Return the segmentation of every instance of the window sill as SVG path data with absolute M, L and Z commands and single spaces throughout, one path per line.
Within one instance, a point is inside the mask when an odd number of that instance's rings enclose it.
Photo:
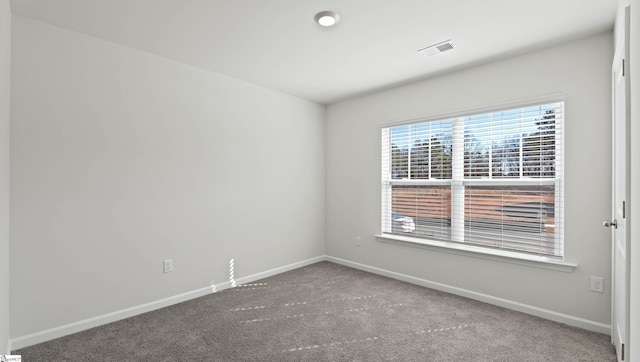
M 400 245 L 419 247 L 442 252 L 503 262 L 559 271 L 566 272 L 572 272 L 579 265 L 546 257 L 510 251 L 497 250 L 449 242 L 430 240 L 406 236 L 386 234 L 382 234 L 374 236 L 382 241 Z

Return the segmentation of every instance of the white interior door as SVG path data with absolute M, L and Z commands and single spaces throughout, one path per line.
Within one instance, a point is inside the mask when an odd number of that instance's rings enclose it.
M 625 58 L 628 54 L 629 26 L 629 8 L 626 8 L 625 39 L 619 43 L 615 54 L 613 66 L 613 137 L 612 182 L 613 190 L 612 211 L 613 221 L 605 222 L 605 226 L 611 226 L 613 239 L 612 248 L 612 341 L 616 348 L 618 361 L 625 361 L 625 350 L 629 348 L 628 344 L 629 328 L 628 322 L 629 314 L 629 276 L 630 268 L 628 255 L 630 239 L 630 235 L 627 224 L 628 195 L 630 195 L 629 168 L 630 143 L 629 78 L 625 73 Z

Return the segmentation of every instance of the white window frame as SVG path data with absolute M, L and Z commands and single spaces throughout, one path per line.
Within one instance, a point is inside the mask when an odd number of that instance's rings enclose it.
M 561 160 L 556 165 L 556 177 L 551 179 L 508 179 L 508 184 L 529 185 L 553 185 L 556 194 L 555 211 L 556 224 L 555 241 L 556 253 L 561 256 L 538 255 L 512 250 L 496 249 L 464 243 L 464 197 L 452 197 L 451 218 L 452 230 L 451 241 L 433 240 L 423 236 L 419 237 L 391 234 L 389 230 L 383 230 L 377 237 L 383 241 L 437 249 L 436 250 L 512 262 L 564 271 L 572 271 L 578 264 L 565 262 L 564 236 L 564 146 L 556 150 L 556 159 Z M 382 142 L 390 146 L 390 128 L 394 127 L 447 119 L 454 120 L 453 132 L 458 134 L 452 137 L 452 142 L 461 143 L 452 148 L 452 179 L 439 180 L 433 179 L 407 180 L 391 179 L 390 156 L 382 157 L 382 194 L 381 226 L 391 225 L 391 188 L 395 185 L 412 185 L 416 186 L 433 185 L 450 185 L 452 195 L 463 195 L 465 186 L 479 186 L 502 185 L 506 181 L 501 179 L 464 179 L 464 155 L 458 154 L 464 152 L 464 118 L 470 116 L 528 107 L 551 103 L 565 103 L 564 95 L 552 95 L 528 100 L 440 115 L 398 122 L 394 122 L 382 125 Z M 564 117 L 560 129 L 556 134 L 556 144 L 564 145 Z

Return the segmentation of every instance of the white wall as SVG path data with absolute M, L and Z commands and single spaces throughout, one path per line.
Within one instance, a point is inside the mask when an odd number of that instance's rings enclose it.
M 228 261 L 234 257 L 236 278 L 324 255 L 324 106 L 115 44 L 16 16 L 13 20 L 11 158 L 11 337 L 15 338 L 201 288 L 228 280 Z M 162 259 L 174 258 L 174 273 L 162 274 Z
M 11 13 L 9 0 L 0 0 L 0 354 L 8 353 L 9 325 L 9 179 L 9 135 L 10 113 L 10 71 L 11 49 Z
M 460 288 L 466 292 L 479 293 L 506 300 L 512 305 L 525 304 L 529 311 L 544 309 L 546 314 L 559 314 L 589 328 L 604 331 L 610 322 L 610 285 L 606 285 L 604 294 L 589 291 L 590 275 L 601 276 L 610 281 L 610 234 L 600 223 L 609 217 L 611 188 L 610 165 L 611 80 L 610 73 L 613 52 L 612 33 L 608 32 L 540 51 L 479 66 L 440 77 L 330 105 L 327 112 L 327 188 L 326 219 L 327 255 L 441 284 L 448 288 Z M 558 93 L 566 93 L 566 122 L 565 247 L 566 261 L 576 263 L 580 266 L 570 273 L 477 258 L 382 242 L 372 236 L 380 232 L 380 127 L 382 123 L 458 111 Z M 362 247 L 354 246 L 354 237 L 362 235 Z

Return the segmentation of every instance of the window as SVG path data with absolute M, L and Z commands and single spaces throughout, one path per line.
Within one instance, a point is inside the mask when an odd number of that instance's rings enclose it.
M 459 243 L 559 258 L 563 258 L 563 120 L 564 102 L 558 102 L 446 119 L 431 120 L 382 128 L 382 232 L 415 238 Z

